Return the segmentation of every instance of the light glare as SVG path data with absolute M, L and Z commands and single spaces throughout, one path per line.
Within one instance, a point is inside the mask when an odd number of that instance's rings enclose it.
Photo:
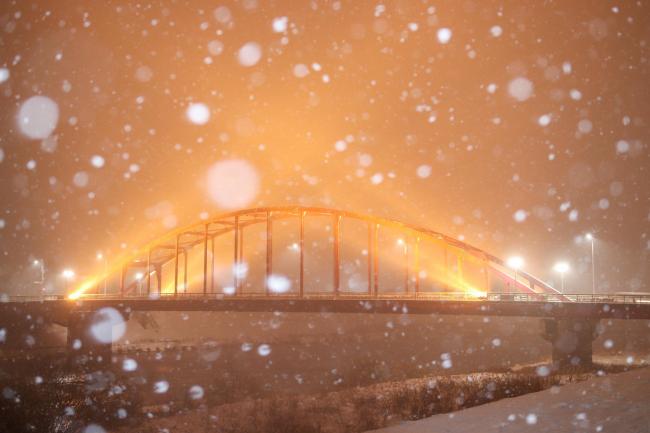
M 561 261 L 556 263 L 553 268 L 556 272 L 563 274 L 569 271 L 570 269 L 569 263 Z
M 522 268 L 524 264 L 524 259 L 518 256 L 513 256 L 509 258 L 508 258 L 506 263 L 508 267 L 512 268 L 513 269 L 518 270 Z

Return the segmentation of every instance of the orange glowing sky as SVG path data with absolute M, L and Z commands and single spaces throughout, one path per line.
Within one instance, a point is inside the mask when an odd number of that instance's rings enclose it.
M 60 290 L 59 270 L 68 265 L 87 275 L 102 269 L 94 255 L 100 250 L 113 259 L 175 228 L 227 210 L 212 195 L 207 172 L 219 161 L 238 159 L 250 164 L 260 182 L 247 206 L 300 204 L 333 207 L 402 220 L 456 236 L 500 256 L 524 254 L 531 272 L 549 280 L 558 278 L 550 269 L 557 258 L 569 260 L 574 271 L 567 282 L 578 291 L 590 291 L 590 251 L 579 235 L 595 230 L 599 241 L 599 280 L 605 289 L 648 291 L 650 200 L 647 190 L 648 148 L 648 6 L 629 2 L 616 8 L 607 3 L 491 1 L 436 2 L 416 1 L 258 1 L 54 2 L 39 0 L 30 2 L 4 1 L 0 6 L 0 67 L 10 75 L 0 84 L 0 123 L 1 246 L 0 275 L 13 292 L 34 292 L 32 260 L 45 259 L 49 289 Z M 46 141 L 26 138 L 18 116 L 25 101 L 36 94 L 46 96 L 57 104 L 60 114 L 54 130 Z M 187 108 L 194 102 L 209 107 L 209 121 L 198 126 L 187 119 Z M 251 41 L 260 47 L 260 59 L 250 67 L 241 64 L 240 49 Z M 532 83 L 530 95 L 522 101 L 510 86 L 519 77 Z M 452 38 L 441 43 L 439 30 L 449 28 Z M 90 163 L 97 154 L 106 161 L 100 169 Z M 248 177 L 225 189 L 235 191 Z

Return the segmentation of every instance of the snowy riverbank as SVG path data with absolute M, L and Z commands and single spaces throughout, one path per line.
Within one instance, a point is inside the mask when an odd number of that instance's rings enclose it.
M 567 385 L 479 406 L 447 414 L 441 414 L 417 421 L 409 422 L 373 431 L 377 433 L 418 433 L 422 432 L 441 433 L 462 433 L 469 432 L 496 433 L 518 433 L 528 431 L 538 433 L 557 433 L 585 431 L 625 433 L 650 432 L 650 367 Z

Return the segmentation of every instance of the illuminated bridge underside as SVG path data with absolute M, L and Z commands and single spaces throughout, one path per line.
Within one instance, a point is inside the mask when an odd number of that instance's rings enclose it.
M 402 294 L 384 295 L 371 299 L 366 295 L 307 295 L 303 297 L 275 295 L 262 295 L 256 296 L 209 294 L 179 294 L 123 297 L 118 294 L 113 295 L 85 296 L 73 301 L 56 296 L 44 297 L 13 297 L 7 302 L 0 302 L 0 326 L 11 326 L 27 317 L 68 326 L 75 316 L 91 314 L 105 307 L 111 307 L 121 312 L 128 318 L 132 312 L 179 311 L 193 311 L 239 313 L 329 313 L 424 315 L 436 314 L 459 315 L 536 317 L 551 319 L 589 320 L 608 319 L 650 319 L 650 295 L 567 295 L 560 299 L 554 294 L 489 294 L 484 298 L 452 293 L 425 294 L 417 296 L 413 293 L 407 296 Z
M 324 208 L 284 207 L 280 208 L 258 208 L 231 213 L 173 232 L 150 244 L 108 273 L 84 282 L 71 296 L 114 295 L 125 297 L 180 295 L 194 294 L 234 296 L 292 296 L 297 298 L 318 296 L 425 297 L 429 294 L 451 292 L 473 297 L 483 297 L 489 293 L 525 293 L 554 294 L 563 299 L 556 290 L 528 273 L 508 269 L 502 260 L 486 252 L 446 235 L 395 221 Z

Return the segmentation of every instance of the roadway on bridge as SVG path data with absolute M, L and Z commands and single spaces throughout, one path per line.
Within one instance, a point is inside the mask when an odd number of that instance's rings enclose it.
M 0 303 L 0 308 L 6 311 L 39 313 L 56 317 L 60 320 L 75 312 L 95 311 L 104 307 L 111 307 L 126 313 L 133 311 L 220 311 L 243 312 L 288 312 L 379 314 L 440 314 L 561 318 L 618 319 L 650 319 L 650 298 L 641 296 L 587 295 L 565 295 L 561 297 L 551 294 L 491 294 L 481 298 L 471 297 L 466 294 L 434 293 L 417 294 L 395 294 L 381 297 L 360 294 L 334 295 L 330 294 L 294 296 L 267 295 L 247 296 L 236 295 L 232 296 L 192 294 L 163 296 L 126 296 L 90 296 L 75 300 L 61 299 L 18 301 Z

